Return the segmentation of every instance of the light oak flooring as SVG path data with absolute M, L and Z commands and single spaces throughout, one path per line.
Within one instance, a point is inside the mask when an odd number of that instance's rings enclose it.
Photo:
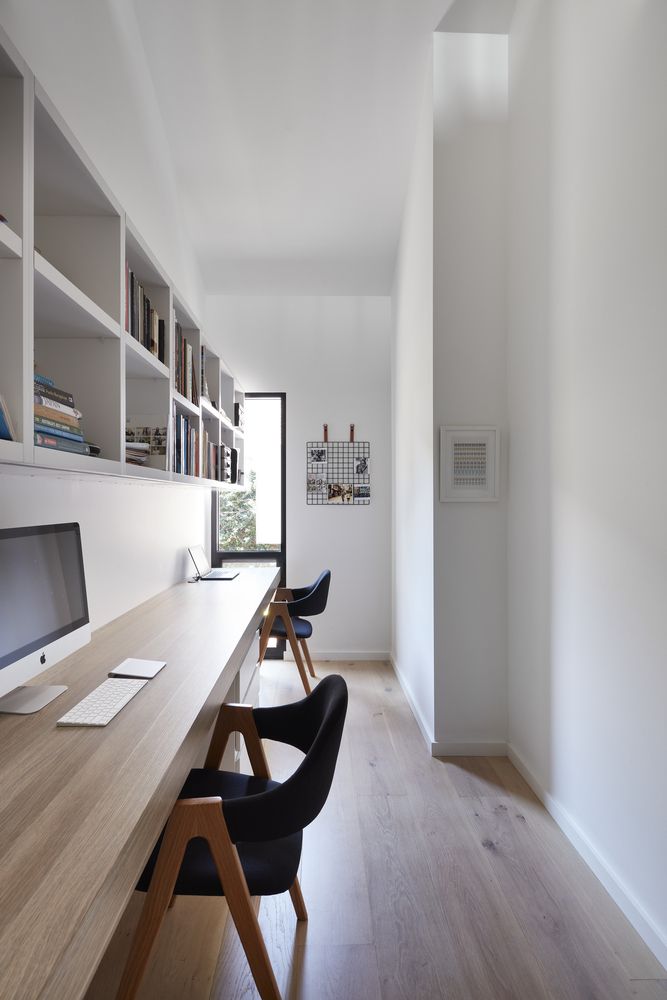
M 385 663 L 316 664 L 317 675 L 340 671 L 349 682 L 350 706 L 334 784 L 325 809 L 306 833 L 300 881 L 311 918 L 298 928 L 288 895 L 261 900 L 260 921 L 284 1000 L 578 1000 L 667 1000 L 667 975 L 550 818 L 513 766 L 504 758 L 431 758 L 393 673 Z M 168 914 L 140 994 L 142 1000 L 252 1000 L 258 996 L 223 900 L 179 899 Z M 89 991 L 87 1000 L 112 998 L 142 897 L 136 894 Z M 267 661 L 261 669 L 261 704 L 276 704 L 303 696 L 295 664 Z M 274 777 L 287 776 L 301 759 L 297 751 L 267 743 Z

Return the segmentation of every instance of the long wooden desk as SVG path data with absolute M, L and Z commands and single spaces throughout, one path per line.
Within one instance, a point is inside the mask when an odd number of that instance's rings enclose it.
M 48 998 L 73 1000 L 83 995 L 125 908 L 136 881 L 190 768 L 199 762 L 218 708 L 241 666 L 278 578 L 276 568 L 242 570 L 234 581 L 181 584 L 152 599 L 97 631 L 90 644 L 41 675 L 40 682 L 69 684 L 69 690 L 35 716 L 0 716 L 0 996 L 2 1000 Z M 106 678 L 108 671 L 128 656 L 167 660 L 167 665 L 104 729 L 56 729 L 56 720 Z

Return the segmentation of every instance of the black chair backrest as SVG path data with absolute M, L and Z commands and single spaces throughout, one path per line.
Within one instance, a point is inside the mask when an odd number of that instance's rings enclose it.
M 326 801 L 334 774 L 346 714 L 348 698 L 347 685 L 340 675 L 329 675 L 323 679 L 309 696 L 299 702 L 273 708 L 255 708 L 253 714 L 260 738 L 272 739 L 294 746 L 306 754 L 295 772 L 280 786 L 257 795 L 223 801 L 223 811 L 232 841 L 267 841 L 281 838 L 301 830 L 315 819 Z
M 308 617 L 320 614 L 326 609 L 331 576 L 331 570 L 324 570 L 310 589 L 302 588 L 293 592 L 296 599 L 288 603 L 288 613 L 293 616 Z

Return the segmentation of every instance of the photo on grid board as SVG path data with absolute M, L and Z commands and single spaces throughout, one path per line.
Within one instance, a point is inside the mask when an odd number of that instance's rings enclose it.
M 327 463 L 327 452 L 326 448 L 320 447 L 312 447 L 308 449 L 308 463 L 311 465 L 322 465 Z
M 328 500 L 329 504 L 347 504 L 352 503 L 353 497 L 353 490 L 352 485 L 348 484 L 332 483 L 328 483 Z

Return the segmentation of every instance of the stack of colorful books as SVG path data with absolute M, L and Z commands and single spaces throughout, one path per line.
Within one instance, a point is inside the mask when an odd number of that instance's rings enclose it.
M 34 441 L 37 446 L 86 455 L 91 455 L 91 446 L 85 441 L 80 421 L 83 414 L 75 408 L 73 395 L 55 386 L 54 381 L 46 376 L 34 374 Z

